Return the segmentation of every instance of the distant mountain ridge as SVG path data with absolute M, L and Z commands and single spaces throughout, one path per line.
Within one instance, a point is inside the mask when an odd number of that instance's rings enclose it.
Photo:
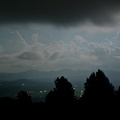
M 0 81 L 11 81 L 21 79 L 27 79 L 31 80 L 36 79 L 36 80 L 38 79 L 43 80 L 47 79 L 52 80 L 57 79 L 55 78 L 63 76 L 71 78 L 80 76 L 84 76 L 84 74 L 79 71 L 70 70 L 64 69 L 65 70 L 55 71 L 48 71 L 50 72 L 43 71 L 31 70 L 22 72 L 14 73 L 6 73 L 0 72 Z
M 54 71 L 46 71 L 30 70 L 22 72 L 14 73 L 6 73 L 0 72 L 0 82 L 11 81 L 22 79 L 25 79 L 37 81 L 50 81 L 52 82 L 58 77 L 64 76 L 65 77 L 71 82 L 72 81 L 81 81 L 85 82 L 86 78 L 88 78 L 89 77 L 91 73 L 95 72 L 97 71 L 89 71 L 79 70 L 77 71 L 69 69 L 62 69 L 64 70 Z M 120 84 L 120 71 L 103 70 L 103 71 L 105 74 L 113 84 L 118 85 Z

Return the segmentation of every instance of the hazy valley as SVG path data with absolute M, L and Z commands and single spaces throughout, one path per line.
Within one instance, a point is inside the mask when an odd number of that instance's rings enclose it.
M 27 91 L 31 96 L 34 102 L 35 101 L 43 101 L 48 92 L 54 88 L 55 87 L 54 82 L 54 80 L 58 77 L 64 76 L 65 77 L 72 83 L 73 87 L 75 90 L 75 95 L 79 97 L 81 93 L 84 89 L 84 82 L 85 82 L 87 77 L 89 77 L 92 72 L 93 71 L 80 71 L 66 70 L 46 72 L 42 71 L 30 70 L 31 71 L 27 71 L 18 73 L 0 73 L 0 97 L 11 97 L 15 98 L 16 97 L 18 92 L 21 90 Z M 120 78 L 120 76 L 119 72 L 108 71 L 107 73 L 107 71 L 105 72 L 109 79 L 113 84 L 117 88 L 120 84 L 120 82 L 118 78 Z

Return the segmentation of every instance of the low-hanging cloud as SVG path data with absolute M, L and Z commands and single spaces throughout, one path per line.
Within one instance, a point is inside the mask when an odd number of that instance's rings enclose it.
M 12 72 L 17 71 L 22 71 L 30 69 L 43 70 L 47 71 L 48 70 L 52 71 L 51 70 L 69 69 L 81 70 L 79 69 L 85 70 L 102 67 L 102 68 L 109 69 L 110 67 L 115 70 L 119 69 L 116 65 L 120 63 L 120 50 L 119 33 L 117 33 L 117 35 L 112 38 L 108 40 L 104 40 L 104 42 L 90 41 L 81 36 L 77 34 L 68 42 L 62 40 L 60 41 L 53 42 L 49 44 L 44 44 L 37 41 L 36 40 L 34 44 L 28 44 L 26 48 L 26 49 L 21 50 L 21 52 L 10 55 L 1 55 L 0 58 L 0 71 L 8 71 Z
M 13 0 L 2 0 L 0 3 L 0 23 L 25 23 L 34 22 L 50 23 L 58 25 L 76 25 L 81 24 L 86 22 L 90 22 L 96 25 L 114 25 L 118 22 L 120 10 L 120 1 L 116 0 L 89 0 L 91 1 L 85 0 L 19 0 L 21 1 Z
M 32 52 L 33 51 L 26 51 L 17 56 L 18 59 L 29 60 L 41 60 L 42 58 L 42 56 L 40 54 Z

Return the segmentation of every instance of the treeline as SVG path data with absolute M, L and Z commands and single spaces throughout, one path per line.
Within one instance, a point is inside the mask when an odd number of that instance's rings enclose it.
M 116 91 L 113 85 L 109 80 L 102 70 L 98 69 L 98 71 L 97 72 L 93 72 L 86 80 L 84 84 L 84 89 L 83 94 L 80 98 L 76 97 L 74 93 L 75 91 L 73 88 L 72 84 L 68 81 L 68 79 L 63 76 L 59 77 L 54 80 L 55 88 L 52 89 L 47 95 L 44 102 L 43 101 L 37 102 L 33 102 L 30 95 L 25 91 L 21 91 L 17 93 L 16 99 L 13 99 L 9 97 L 6 97 L 0 98 L 0 107 L 1 111 L 0 113 L 4 118 L 9 116 L 13 119 L 24 118 L 24 117 L 38 119 L 55 118 L 53 117 L 57 116 L 56 119 L 62 118 L 66 116 L 66 117 L 71 118 L 69 117 L 80 118 L 88 118 L 89 116 L 89 119 L 94 118 L 98 119 L 99 118 L 105 116 L 109 117 L 109 118 L 114 115 L 114 118 L 120 114 L 116 114 L 119 112 L 120 104 L 120 86 Z M 17 116 L 18 118 L 15 117 Z

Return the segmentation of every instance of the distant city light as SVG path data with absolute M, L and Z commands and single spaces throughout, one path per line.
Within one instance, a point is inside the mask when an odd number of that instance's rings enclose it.
M 40 91 L 41 94 L 43 91 Z
M 35 93 L 32 91 L 27 92 L 30 94 L 31 94 Z
M 80 92 L 80 98 L 83 94 L 83 91 Z
M 44 92 L 47 92 L 45 89 Z

